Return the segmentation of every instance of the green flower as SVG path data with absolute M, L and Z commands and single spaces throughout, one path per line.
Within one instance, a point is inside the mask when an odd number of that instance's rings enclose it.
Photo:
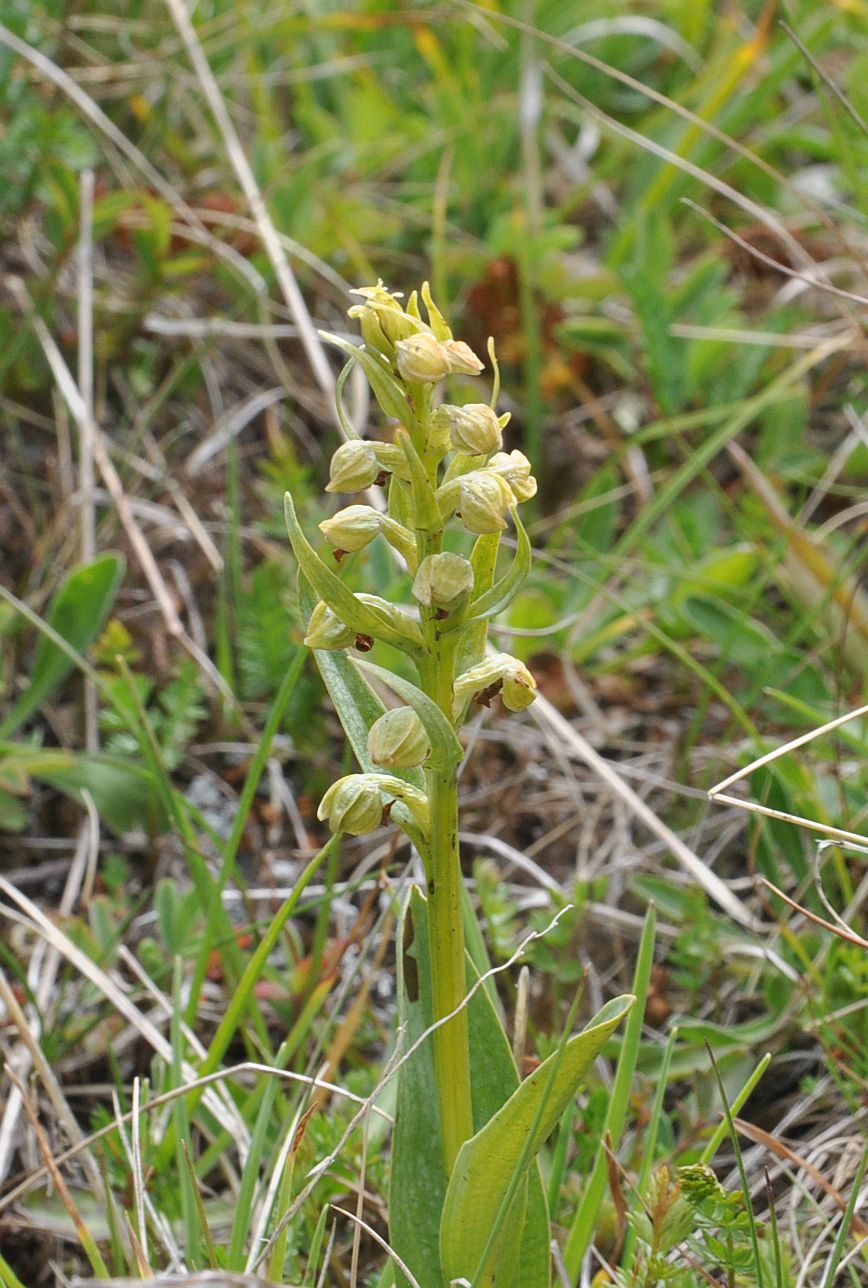
M 413 583 L 412 592 L 417 602 L 424 606 L 449 611 L 470 594 L 474 584 L 474 575 L 472 565 L 465 557 L 448 551 L 425 557 L 421 563 Z
M 370 728 L 368 736 L 368 751 L 372 762 L 377 765 L 397 770 L 414 768 L 422 764 L 431 752 L 430 744 L 424 728 L 416 712 L 409 705 L 386 711 Z
M 488 404 L 475 403 L 462 406 L 443 404 L 438 408 L 434 418 L 434 429 L 435 435 L 448 425 L 449 441 L 454 449 L 466 455 L 487 455 L 502 448 L 502 423 Z
M 498 474 L 488 470 L 475 470 L 457 480 L 458 490 L 457 510 L 465 527 L 471 532 L 480 535 L 500 532 L 507 527 L 506 515 L 515 503 L 515 497 L 508 483 Z
M 510 453 L 498 452 L 489 460 L 487 468 L 494 471 L 508 483 L 517 501 L 522 503 L 532 498 L 537 493 L 537 482 L 531 473 L 531 464 L 527 457 L 519 450 L 514 450 Z
M 320 530 L 332 546 L 339 550 L 347 552 L 355 552 L 364 548 L 378 535 L 382 528 L 383 516 L 372 507 L 364 505 L 351 505 L 337 512 L 332 518 L 322 521 L 319 525 Z
M 421 332 L 398 342 L 395 347 L 398 372 L 404 380 L 409 382 L 436 383 L 452 370 L 451 360 L 445 344 L 440 342 L 429 332 Z

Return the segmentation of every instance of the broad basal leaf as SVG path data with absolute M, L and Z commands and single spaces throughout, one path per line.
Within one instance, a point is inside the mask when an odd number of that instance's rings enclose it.
M 423 1288 L 442 1288 L 446 1282 L 440 1260 L 440 1224 L 446 1184 L 434 1066 L 433 1041 L 429 1037 L 399 1071 L 390 1196 L 390 1241 Z M 507 1036 L 485 987 L 477 989 L 468 1005 L 473 1118 L 477 1130 L 491 1119 L 519 1086 L 519 1080 Z M 399 974 L 401 1021 L 405 1027 L 404 1050 L 408 1050 L 432 1023 L 430 961 L 426 897 L 414 887 L 405 910 Z M 538 1166 L 531 1165 L 517 1201 L 512 1226 L 517 1236 L 512 1252 L 516 1288 L 548 1288 L 550 1281 L 549 1221 L 546 1201 Z M 468 957 L 468 991 L 480 976 Z M 398 1288 L 407 1288 L 407 1281 L 397 1273 Z
M 509 1264 L 509 1212 L 502 1221 L 501 1210 L 508 1198 L 514 1177 L 534 1159 L 577 1090 L 590 1065 L 629 1010 L 635 999 L 624 995 L 608 1003 L 581 1033 L 571 1038 L 518 1087 L 501 1109 L 461 1148 L 447 1190 L 441 1221 L 441 1260 L 446 1282 L 463 1277 L 480 1288 L 505 1284 L 504 1267 Z M 499 1223 L 502 1233 L 499 1238 L 490 1239 Z M 530 1287 L 513 1279 L 516 1288 Z

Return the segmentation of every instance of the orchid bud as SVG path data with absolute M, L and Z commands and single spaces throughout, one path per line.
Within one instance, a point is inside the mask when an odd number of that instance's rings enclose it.
M 465 705 L 474 695 L 486 693 L 494 694 L 500 690 L 503 675 L 502 654 L 486 658 L 457 677 L 454 684 L 453 714 L 457 719 Z
M 421 563 L 412 587 L 412 592 L 417 602 L 424 606 L 449 611 L 473 591 L 474 577 L 472 565 L 465 557 L 447 551 L 425 557 Z
M 330 465 L 330 481 L 326 486 L 326 491 L 349 493 L 362 491 L 373 485 L 381 473 L 381 466 L 373 447 L 369 442 L 361 439 L 353 439 L 340 445 L 333 455 Z
M 372 724 L 368 736 L 368 750 L 371 761 L 377 765 L 398 770 L 414 768 L 422 764 L 431 752 L 430 744 L 422 722 L 412 707 L 404 706 L 387 711 Z
M 331 832 L 345 832 L 351 835 L 359 836 L 375 830 L 381 825 L 385 803 L 382 793 L 380 777 L 375 774 L 354 774 L 339 779 L 327 791 L 320 802 L 317 812 L 318 820 L 327 821 Z
M 513 712 L 525 709 L 535 699 L 537 686 L 533 676 L 522 662 L 508 654 L 501 653 L 487 658 L 458 677 L 454 686 L 454 715 L 458 718 L 466 703 L 474 695 L 481 704 L 486 705 L 495 694 L 499 692 L 505 707 Z
M 391 362 L 395 355 L 395 345 L 398 340 L 404 339 L 420 330 L 420 324 L 402 309 L 399 298 L 384 288 L 381 280 L 375 287 L 357 288 L 350 293 L 364 297 L 365 303 L 353 306 L 348 312 L 348 316 L 358 319 L 361 333 L 366 346 L 379 352 Z
M 448 374 L 452 369 L 450 357 L 445 345 L 439 341 L 429 332 L 422 332 L 399 341 L 395 345 L 398 370 L 402 378 L 406 381 L 428 383 L 435 383 Z
M 537 493 L 537 482 L 531 473 L 531 465 L 527 457 L 520 450 L 514 450 L 510 453 L 498 452 L 489 460 L 487 468 L 493 471 L 506 480 L 518 502 L 523 502 L 532 498 Z
M 318 525 L 326 539 L 338 550 L 348 552 L 356 552 L 367 546 L 380 532 L 382 525 L 382 515 L 372 507 L 363 505 L 351 505 L 337 512 L 332 518 L 323 521 Z
M 509 710 L 515 712 L 525 709 L 533 702 L 536 696 L 537 686 L 535 679 L 523 662 L 504 654 L 500 656 L 508 660 L 508 665 L 504 671 L 502 682 L 501 698 L 505 707 Z
M 450 372 L 454 374 L 478 375 L 484 368 L 484 364 L 473 352 L 464 341 L 446 340 L 443 346 L 447 352 Z
M 356 642 L 357 632 L 346 626 L 340 618 L 323 601 L 319 601 L 312 611 L 304 643 L 307 647 L 324 650 L 338 650 L 350 647 Z
M 499 451 L 502 446 L 502 432 L 499 419 L 490 406 L 480 403 L 461 406 L 442 404 L 433 418 L 438 427 L 448 423 L 451 447 L 466 455 L 487 455 L 492 452 Z
M 500 532 L 507 527 L 506 516 L 515 499 L 509 484 L 499 474 L 480 468 L 458 479 L 458 510 L 464 526 L 471 532 L 477 534 L 488 534 Z

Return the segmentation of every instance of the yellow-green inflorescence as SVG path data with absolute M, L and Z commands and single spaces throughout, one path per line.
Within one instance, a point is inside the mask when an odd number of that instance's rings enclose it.
M 473 602 L 486 588 L 476 586 L 472 545 L 465 554 L 441 548 L 448 526 L 481 538 L 504 532 L 517 505 L 535 496 L 536 486 L 529 461 L 521 451 L 503 452 L 503 433 L 510 415 L 496 413 L 497 371 L 492 402 L 435 402 L 437 384 L 449 375 L 476 376 L 485 368 L 480 358 L 462 341 L 456 340 L 424 284 L 421 293 L 428 319 L 424 321 L 415 292 L 406 306 L 380 283 L 354 291 L 363 301 L 349 309 L 349 315 L 358 321 L 364 345 L 354 356 L 376 364 L 375 396 L 386 386 L 389 396 L 380 399 L 391 418 L 397 407 L 406 407 L 405 423 L 393 425 L 391 442 L 351 437 L 334 452 L 327 491 L 357 496 L 376 484 L 388 486 L 389 510 L 362 503 L 350 503 L 319 525 L 337 558 L 363 550 L 378 536 L 384 536 L 405 562 L 413 576 L 412 593 L 422 618 L 436 621 L 441 639 L 450 616 L 473 619 Z M 451 700 L 444 712 L 456 726 L 463 722 L 475 696 L 482 695 L 486 705 L 496 690 L 509 710 L 520 710 L 532 701 L 537 686 L 525 665 L 507 655 L 462 657 L 460 647 L 452 647 Z M 319 601 L 311 614 L 306 641 L 313 649 L 370 648 L 367 633 L 345 608 Z M 403 768 L 422 764 L 429 745 L 417 717 L 409 709 L 389 721 L 390 730 L 413 727 L 413 753 L 395 751 L 390 762 L 371 755 L 372 764 Z M 372 831 L 380 822 L 371 796 L 368 809 L 352 811 L 354 828 L 364 821 Z M 371 750 L 384 744 L 383 732 L 374 727 Z M 325 815 L 333 826 L 340 827 L 343 815 L 329 810 Z
M 503 451 L 508 414 L 498 414 L 499 375 L 491 341 L 488 350 L 494 377 L 490 401 L 457 401 L 462 388 L 485 369 L 482 359 L 452 333 L 425 283 L 420 292 L 425 318 L 415 291 L 405 304 L 380 283 L 353 292 L 362 300 L 348 311 L 358 323 L 363 343 L 359 347 L 339 336 L 325 336 L 362 368 L 389 423 L 387 441 L 356 437 L 338 397 L 338 414 L 347 439 L 333 454 L 327 491 L 348 495 L 352 501 L 319 526 L 335 558 L 321 558 L 308 544 L 288 499 L 289 533 L 305 579 L 319 597 L 310 614 L 306 642 L 324 658 L 338 650 L 369 651 L 379 639 L 403 649 L 416 665 L 417 683 L 396 676 L 394 691 L 404 700 L 371 723 L 366 747 L 353 743 L 365 772 L 339 779 L 324 796 L 318 814 L 333 830 L 358 835 L 377 829 L 388 815 L 405 829 L 418 848 L 426 865 L 435 1019 L 458 1013 L 435 1032 L 435 1056 L 447 1171 L 472 1128 L 466 1013 L 461 1009 L 466 989 L 457 814 L 458 731 L 476 702 L 486 706 L 498 694 L 507 710 L 520 711 L 533 700 L 537 687 L 528 669 L 513 656 L 486 652 L 487 622 L 507 605 L 529 569 L 530 547 L 516 508 L 537 493 L 529 462 L 520 450 Z M 373 594 L 351 594 L 335 573 L 335 562 L 362 551 L 381 536 L 389 543 L 411 577 L 412 604 L 399 607 Z M 505 569 L 497 567 L 500 538 L 513 522 L 517 546 Z M 377 502 L 382 493 L 364 496 L 374 486 L 385 489 L 386 509 Z M 449 401 L 439 398 L 443 382 L 450 381 Z

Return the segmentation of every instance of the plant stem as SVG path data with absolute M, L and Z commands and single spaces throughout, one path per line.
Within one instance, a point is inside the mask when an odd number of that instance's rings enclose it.
M 431 866 L 428 883 L 428 914 L 431 949 L 433 1009 L 435 1022 L 457 1009 L 466 995 L 465 947 L 461 908 L 461 876 L 458 848 L 457 777 L 454 772 L 446 776 L 433 771 L 427 776 L 431 818 Z M 463 1007 L 451 1020 L 437 1029 L 434 1035 L 435 1067 L 447 1174 L 451 1174 L 459 1148 L 473 1133 L 469 1055 L 469 1034 L 467 1008 Z
M 458 796 L 457 767 L 446 770 L 428 768 L 425 772 L 431 823 L 430 855 L 428 873 L 428 914 L 431 955 L 433 1018 L 435 1022 L 461 1008 L 453 1018 L 434 1031 L 435 1070 L 446 1171 L 450 1176 L 460 1147 L 473 1133 L 469 1048 L 468 1010 L 461 1006 L 467 991 L 464 932 L 462 914 L 462 883 L 458 837 Z M 452 707 L 457 645 L 457 633 L 442 634 L 436 612 L 428 608 L 422 614 L 428 656 L 420 668 L 421 686 L 452 722 Z M 442 533 L 417 532 L 420 555 L 439 553 L 442 545 Z M 432 482 L 436 487 L 436 464 L 428 462 Z

